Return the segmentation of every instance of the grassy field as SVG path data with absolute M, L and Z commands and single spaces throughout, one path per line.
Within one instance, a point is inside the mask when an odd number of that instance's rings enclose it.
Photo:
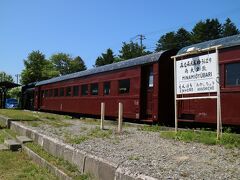
M 56 177 L 51 174 L 45 169 L 40 167 L 33 162 L 32 163 L 31 159 L 23 152 L 0 151 L 0 180 L 21 180 L 25 179 L 32 180 L 54 180 L 58 178 Z M 45 159 L 52 164 L 56 166 L 67 174 L 75 180 L 86 180 L 91 179 L 91 176 L 87 174 L 81 174 L 78 170 L 76 166 L 72 165 L 66 161 L 62 159 L 57 158 L 49 154 L 45 151 L 39 146 L 33 143 L 29 143 L 26 145 L 36 153 Z M 4 139 L 8 139 L 17 135 L 12 131 L 8 129 L 0 129 L 0 143 L 4 143 Z
M 220 140 L 216 140 L 216 132 L 212 131 L 199 130 L 197 131 L 193 130 L 189 130 L 179 131 L 177 134 L 173 131 L 166 127 L 155 125 L 157 126 L 148 126 L 147 125 L 138 129 L 144 131 L 160 132 L 160 136 L 164 138 L 173 139 L 188 142 L 195 142 L 202 143 L 210 145 L 223 145 L 230 148 L 235 147 L 240 148 L 240 134 L 229 133 L 232 131 L 225 131 L 222 136 Z M 39 126 L 42 124 L 46 124 L 56 128 L 61 127 L 68 126 L 72 125 L 72 124 L 62 120 L 72 119 L 70 116 L 59 115 L 50 113 L 36 112 L 30 111 L 16 110 L 4 109 L 0 109 L 0 114 L 11 118 L 21 120 L 25 120 L 29 121 L 29 125 L 34 126 Z M 98 129 L 94 129 L 86 135 L 78 136 L 74 136 L 66 134 L 66 138 L 67 142 L 77 144 L 96 137 L 105 138 L 110 136 L 113 132 L 105 131 L 101 131 Z M 96 119 L 88 118 L 81 118 L 80 121 L 89 124 L 95 125 L 99 125 L 100 121 Z M 116 125 L 117 121 L 105 121 L 105 125 Z M 34 120 L 45 120 L 43 121 L 32 121 Z
M 160 137 L 169 139 L 173 139 L 186 142 L 194 142 L 201 143 L 209 145 L 222 145 L 228 148 L 240 148 L 240 134 L 233 133 L 232 134 L 230 130 L 226 130 L 222 135 L 222 136 L 219 141 L 216 138 L 216 132 L 212 131 L 200 130 L 179 130 L 176 134 L 175 131 L 167 130 L 162 130 L 164 129 L 160 126 L 145 126 L 139 129 L 140 130 L 145 131 L 158 132 L 160 133 Z
M 11 139 L 12 137 L 16 137 L 16 133 L 9 129 L 0 129 L 0 143 L 1 145 L 4 141 L 4 139 Z
M 71 117 L 69 116 L 60 115 L 49 113 L 38 112 L 32 111 L 28 111 L 13 109 L 0 109 L 0 115 L 1 115 L 17 120 L 23 120 L 30 121 L 44 119 L 52 120 L 56 120 L 71 119 Z
M 51 174 L 46 170 L 33 163 L 27 156 L 25 153 L 21 152 L 2 151 L 1 153 L 0 151 L 0 179 L 3 180 L 26 180 L 24 179 L 33 180 L 53 180 L 57 179 L 56 177 Z
M 1 151 L 0 152 L 0 179 L 3 180 L 26 180 L 24 179 L 33 180 L 53 180 L 57 179 L 56 177 L 51 174 L 46 170 L 33 163 L 28 157 L 25 153 L 21 152 Z M 0 129 L 0 143 L 3 143 L 5 138 L 9 138 L 11 137 L 7 134 L 9 130 L 4 129 Z
M 58 128 L 60 127 L 64 127 L 71 126 L 72 124 L 67 122 L 60 119 L 58 120 L 57 118 L 56 120 L 54 119 L 48 120 L 50 119 L 43 119 L 45 120 L 33 121 L 27 121 L 26 123 L 31 126 L 34 127 L 38 127 L 44 124 L 54 127 Z
M 160 136 L 166 138 L 174 139 L 186 142 L 194 142 L 201 143 L 209 145 L 222 145 L 228 148 L 232 148 L 237 147 L 235 148 L 240 148 L 240 136 L 239 134 L 227 133 L 223 133 L 221 138 L 218 141 L 216 138 L 216 132 L 210 131 L 198 131 L 189 130 L 185 131 L 180 131 L 176 133 L 173 131 L 168 131 L 162 132 L 161 131 Z
M 98 127 L 94 128 L 93 128 L 88 131 L 85 135 L 74 135 L 74 136 L 70 134 L 65 134 L 65 138 L 67 143 L 75 144 L 79 144 L 85 141 L 95 138 L 110 138 L 110 137 L 113 133 L 113 131 L 111 130 L 104 130 L 104 131 L 102 130 Z
M 26 146 L 30 148 L 33 151 L 46 160 L 63 171 L 69 176 L 73 178 L 73 180 L 87 180 L 91 179 L 91 176 L 88 174 L 80 174 L 82 173 L 78 171 L 77 167 L 73 165 L 62 159 L 58 158 L 55 157 L 51 155 L 44 150 L 38 145 L 33 143 L 27 143 Z
M 15 120 L 23 121 L 27 121 L 29 125 L 33 126 L 34 127 L 41 126 L 39 125 L 45 124 L 49 125 L 53 127 L 66 127 L 71 125 L 73 124 L 62 121 L 64 120 L 68 120 L 72 118 L 69 116 L 55 114 L 42 112 L 26 111 L 22 110 L 10 109 L 0 109 L 0 115 L 2 115 L 11 118 Z M 5 126 L 0 124 L 0 128 Z

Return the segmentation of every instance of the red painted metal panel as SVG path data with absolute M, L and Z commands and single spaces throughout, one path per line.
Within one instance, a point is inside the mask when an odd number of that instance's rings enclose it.
M 226 78 L 225 70 L 225 66 L 227 63 L 240 62 L 240 46 L 236 46 L 238 47 L 233 47 L 219 50 L 220 73 L 221 95 L 222 116 L 222 120 L 223 124 L 236 125 L 240 125 L 240 110 L 239 112 L 240 104 L 240 86 L 235 86 L 229 87 L 225 86 L 225 76 Z M 179 120 L 187 120 L 195 122 L 210 123 L 216 123 L 216 100 L 212 99 L 213 100 L 186 100 L 178 103 L 178 112 Z
M 105 73 L 82 78 L 78 79 L 74 79 L 62 82 L 51 84 L 41 86 L 42 90 L 54 89 L 56 88 L 73 86 L 85 84 L 89 84 L 89 91 L 90 89 L 90 84 L 94 83 L 98 83 L 99 90 L 98 95 L 78 96 L 48 97 L 44 97 L 42 101 L 42 105 L 40 108 L 43 110 L 59 111 L 93 115 L 100 115 L 100 106 L 101 102 L 105 102 L 106 116 L 110 116 L 117 117 L 118 111 L 118 103 L 121 102 L 123 103 L 124 112 L 123 117 L 128 118 L 139 119 L 139 114 L 140 106 L 139 108 L 140 94 L 140 67 L 134 67 L 134 68 Z M 122 79 L 130 79 L 130 92 L 126 94 L 118 94 L 118 81 Z M 111 90 L 109 95 L 103 95 L 103 82 L 111 82 Z

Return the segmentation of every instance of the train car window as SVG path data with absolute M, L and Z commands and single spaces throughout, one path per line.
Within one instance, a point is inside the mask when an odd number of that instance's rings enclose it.
M 82 85 L 81 88 L 81 95 L 84 96 L 88 95 L 88 85 L 84 84 L 86 85 Z
M 48 97 L 48 90 L 45 90 L 44 92 L 44 96 L 47 97 Z
M 49 97 L 52 97 L 53 95 L 53 90 L 51 88 L 49 91 Z
M 96 83 L 92 84 L 91 85 L 91 95 L 98 95 L 98 84 Z
M 67 87 L 66 90 L 66 96 L 71 96 L 71 87 Z
M 224 85 L 231 86 L 240 86 L 240 63 L 238 62 L 239 63 L 234 63 L 226 64 L 225 66 L 226 78 L 225 82 L 226 84 Z
M 152 87 L 153 87 L 153 83 L 154 85 L 153 80 L 154 76 L 153 75 L 153 67 L 151 66 L 149 70 L 149 85 L 147 86 Z
M 58 89 L 54 89 L 54 97 L 57 97 L 58 95 Z
M 59 96 L 64 96 L 64 88 L 60 88 L 59 91 Z
M 123 80 L 119 80 L 119 94 L 122 94 L 129 93 L 130 89 L 130 79 L 125 79 Z
M 73 86 L 73 96 L 78 96 L 79 94 L 79 86 Z
M 110 82 L 104 82 L 104 95 L 109 95 L 110 93 Z

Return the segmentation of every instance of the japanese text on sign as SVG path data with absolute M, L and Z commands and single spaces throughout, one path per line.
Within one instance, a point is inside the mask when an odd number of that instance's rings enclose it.
M 177 61 L 176 63 L 177 83 L 177 94 L 186 94 L 197 93 L 216 92 L 217 90 L 217 72 L 216 65 L 217 55 L 216 53 L 213 53 L 209 54 Z

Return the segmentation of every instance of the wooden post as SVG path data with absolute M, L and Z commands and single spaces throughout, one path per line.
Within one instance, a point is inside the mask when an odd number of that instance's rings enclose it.
M 100 129 L 103 130 L 104 129 L 104 125 L 105 113 L 105 104 L 103 101 L 101 104 L 101 122 Z
M 118 133 L 121 133 L 122 132 L 122 128 L 123 116 L 123 105 L 120 101 L 119 103 L 119 107 L 118 116 Z
M 174 57 L 174 63 L 173 61 L 174 65 L 174 105 L 175 113 L 174 111 L 175 115 L 175 133 L 177 133 L 178 129 L 178 123 L 177 108 L 177 92 L 176 85 L 177 81 L 176 83 L 177 80 L 176 75 L 177 77 L 176 72 L 176 57 Z
M 220 80 L 219 65 L 219 54 L 218 47 L 216 47 L 216 53 L 217 57 L 216 60 L 217 58 L 216 62 L 217 76 L 218 80 L 217 78 L 217 140 L 221 139 L 220 138 L 221 135 L 222 137 L 222 128 L 221 124 L 222 126 L 221 119 L 221 103 L 220 88 Z

